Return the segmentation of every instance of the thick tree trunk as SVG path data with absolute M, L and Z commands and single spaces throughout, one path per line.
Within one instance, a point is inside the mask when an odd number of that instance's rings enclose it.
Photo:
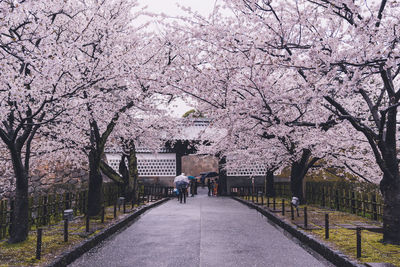
M 400 183 L 399 182 L 395 183 L 392 183 L 391 186 L 386 186 L 380 187 L 384 198 L 383 217 L 383 241 L 388 243 L 395 244 L 400 244 Z M 399 181 L 399 178 L 396 180 Z
M 29 219 L 28 206 L 29 208 L 28 199 L 28 176 L 23 166 L 21 157 L 20 153 L 16 152 L 14 149 L 10 149 L 16 181 L 16 186 L 14 207 L 11 220 L 12 220 L 10 231 L 10 237 L 8 241 L 10 243 L 16 243 L 21 242 L 27 239 L 29 230 Z
M 291 171 L 291 180 L 290 182 L 292 194 L 293 197 L 297 197 L 299 199 L 300 203 L 304 203 L 306 202 L 304 189 L 303 185 L 304 179 L 310 167 L 311 167 L 320 159 L 315 157 L 311 159 L 311 151 L 308 149 L 303 149 L 301 158 L 298 161 L 292 162 Z
M 218 188 L 218 194 L 222 196 L 227 195 L 227 176 L 226 171 L 223 167 L 226 163 L 226 157 L 224 156 L 220 158 L 218 167 L 219 171 Z
M 138 177 L 137 160 L 135 147 L 134 147 L 130 149 L 130 152 L 128 158 L 129 182 L 128 180 L 128 183 L 129 189 L 131 193 L 132 200 L 135 204 L 137 200 L 138 184 Z
M 100 170 L 100 156 L 96 155 L 96 151 L 89 151 L 89 185 L 87 213 L 90 216 L 95 216 L 101 212 L 103 200 L 102 181 L 103 183 L 102 176 Z
M 270 170 L 267 170 L 267 173 L 265 178 L 266 180 L 266 195 L 269 197 L 275 197 L 276 195 L 274 187 L 274 172 Z
M 299 162 L 293 162 L 291 166 L 291 176 L 290 185 L 293 197 L 297 197 L 299 199 L 300 203 L 304 203 L 305 201 L 303 189 L 303 182 L 305 175 L 304 168 L 305 170 L 305 165 L 304 165 Z
M 129 162 L 129 157 L 125 156 L 127 155 L 122 154 L 121 159 L 119 165 L 119 172 L 122 178 L 123 182 L 123 184 L 120 184 L 120 189 L 121 187 L 122 194 L 125 199 L 125 201 L 131 201 L 132 199 L 132 184 L 130 181 L 130 173 L 126 164 L 125 160 L 127 157 Z

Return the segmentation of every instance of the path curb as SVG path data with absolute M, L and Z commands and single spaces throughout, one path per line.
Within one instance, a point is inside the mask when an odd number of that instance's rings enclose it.
M 171 198 L 166 198 L 140 208 L 136 211 L 120 221 L 113 225 L 109 227 L 102 230 L 101 232 L 77 245 L 70 250 L 61 254 L 51 263 L 45 267 L 61 267 L 66 266 L 71 263 L 85 253 L 113 234 L 122 229 L 129 226 L 133 221 L 133 220 L 146 211 L 159 205 L 169 200 Z
M 282 220 L 266 209 L 260 206 L 250 202 L 244 200 L 237 197 L 231 197 L 234 199 L 250 207 L 255 209 L 266 217 L 275 224 L 282 228 L 296 238 L 301 242 L 305 244 L 319 254 L 329 261 L 337 266 L 344 267 L 365 267 L 365 265 L 362 265 L 352 260 L 347 256 L 340 252 L 332 249 L 327 246 L 319 241 L 311 235 L 295 226 L 293 226 Z

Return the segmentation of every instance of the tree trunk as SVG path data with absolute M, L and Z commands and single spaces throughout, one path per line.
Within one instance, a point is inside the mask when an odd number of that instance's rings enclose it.
M 137 200 L 138 184 L 138 177 L 137 160 L 135 146 L 131 147 L 131 148 L 129 152 L 128 161 L 129 179 L 128 183 L 130 188 L 132 199 L 132 200 L 135 204 Z
M 269 197 L 275 197 L 276 195 L 274 187 L 274 172 L 270 170 L 267 170 L 267 173 L 265 178 L 266 180 L 266 195 Z
M 220 158 L 218 166 L 219 171 L 218 188 L 218 194 L 222 196 L 227 195 L 227 176 L 226 171 L 223 167 L 226 163 L 226 157 L 224 156 Z
M 102 176 L 100 170 L 100 157 L 95 151 L 91 150 L 89 153 L 89 185 L 87 213 L 90 216 L 95 216 L 101 212 L 103 200 L 102 181 L 103 183 Z
M 291 180 L 290 182 L 292 194 L 293 197 L 297 197 L 299 199 L 300 203 L 305 203 L 306 201 L 303 186 L 304 179 L 307 173 L 308 169 L 314 165 L 314 164 L 320 159 L 315 157 L 311 159 L 311 151 L 308 149 L 303 149 L 301 158 L 297 161 L 292 162 L 291 171 Z
M 29 214 L 28 210 L 29 206 L 28 201 L 28 176 L 22 163 L 21 155 L 13 148 L 9 148 L 11 155 L 13 166 L 14 171 L 16 179 L 16 186 L 14 207 L 11 220 L 12 220 L 10 231 L 10 237 L 8 241 L 10 243 L 16 243 L 21 242 L 27 239 L 29 230 Z
M 297 197 L 299 199 L 300 203 L 304 203 L 305 201 L 303 194 L 303 182 L 305 175 L 304 170 L 305 166 L 301 164 L 299 163 L 301 162 L 292 162 L 291 169 L 291 178 L 290 183 L 292 195 L 293 197 Z
M 381 187 L 381 190 L 384 198 L 383 217 L 383 241 L 387 243 L 396 244 L 400 244 L 400 186 L 399 182 L 395 183 L 392 183 L 391 186 L 387 186 Z M 399 181 L 399 179 L 396 180 Z
M 129 162 L 129 157 L 128 157 L 124 154 L 122 154 L 121 159 L 119 165 L 119 172 L 122 178 L 123 182 L 123 184 L 120 184 L 120 187 L 123 193 L 122 193 L 125 200 L 126 201 L 128 202 L 132 200 L 132 186 L 130 180 L 130 174 L 127 166 L 126 165 L 125 160 L 127 157 Z

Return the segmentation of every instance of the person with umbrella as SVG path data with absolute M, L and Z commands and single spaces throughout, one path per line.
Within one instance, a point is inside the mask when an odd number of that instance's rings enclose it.
M 212 194 L 213 186 L 213 182 L 210 177 L 207 182 L 208 192 L 208 196 L 211 196 Z
M 200 178 L 201 176 L 200 180 L 203 186 L 204 184 L 205 186 L 205 180 L 206 178 L 210 178 L 219 176 L 219 174 L 215 172 L 204 172 L 200 173 Z
M 186 192 L 189 181 L 188 177 L 183 173 L 182 174 L 176 177 L 175 176 L 174 183 L 175 185 L 178 190 L 179 193 L 178 198 L 181 204 L 183 199 L 185 204 L 186 202 Z
M 197 184 L 196 177 L 192 176 L 188 176 L 188 178 L 190 182 L 190 189 L 191 197 L 194 197 L 195 194 L 197 194 L 196 189 Z

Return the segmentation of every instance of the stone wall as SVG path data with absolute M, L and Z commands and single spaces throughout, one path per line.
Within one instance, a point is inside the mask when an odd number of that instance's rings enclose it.
M 38 168 L 30 172 L 29 187 L 29 193 L 33 194 L 62 193 L 68 191 L 74 191 L 87 188 L 88 172 L 85 168 L 72 168 L 69 166 L 60 164 L 55 168 L 50 170 L 47 164 L 43 164 Z M 15 189 L 15 178 L 12 172 L 0 175 L 0 199 L 13 197 L 13 192 Z

